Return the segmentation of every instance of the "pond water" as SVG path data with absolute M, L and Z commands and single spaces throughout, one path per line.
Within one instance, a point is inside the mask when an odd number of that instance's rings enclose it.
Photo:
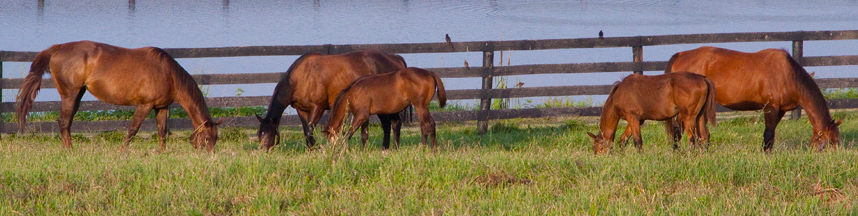
M 200 1 L 144 0 L 116 1 L 110 0 L 62 1 L 0 0 L 0 50 L 17 51 L 40 51 L 54 44 L 80 40 L 91 40 L 130 48 L 148 46 L 167 48 L 242 46 L 443 42 L 446 33 L 455 41 L 546 39 L 596 37 L 600 29 L 608 37 L 678 34 L 789 31 L 852 30 L 858 28 L 858 0 L 825 1 L 805 0 L 768 1 L 764 0 L 672 1 L 618 0 L 596 1 L 499 1 L 495 0 L 447 1 L 280 1 L 266 0 L 244 1 Z M 511 65 L 557 63 L 631 61 L 631 48 L 589 49 L 505 52 L 503 62 Z M 285 71 L 297 56 L 179 59 L 180 63 L 191 73 L 252 73 Z M 524 76 L 508 77 L 508 83 L 524 82 L 526 87 L 586 84 L 610 84 L 628 74 L 616 73 Z M 461 67 L 462 61 L 481 62 L 481 53 L 469 53 L 404 55 L 410 67 Z M 804 56 L 839 55 L 858 55 L 858 41 L 836 41 L 832 42 L 805 42 Z M 275 84 L 256 85 L 222 85 L 205 88 L 209 96 L 270 95 Z M 644 61 L 665 61 L 675 52 L 696 48 L 699 44 L 644 47 Z M 746 51 L 755 51 L 766 48 L 790 48 L 790 42 L 774 43 L 752 43 L 714 44 L 722 47 Z M 855 76 L 856 66 L 808 68 L 820 77 Z M 8 63 L 4 65 L 3 77 L 22 77 L 26 75 L 30 63 Z M 448 89 L 479 88 L 479 79 L 444 79 Z M 41 91 L 37 100 L 57 100 L 56 91 Z M 17 90 L 5 90 L 2 101 L 12 101 Z M 605 97 L 593 97 L 597 104 Z M 94 100 L 93 96 L 86 96 L 84 100 Z M 588 97 L 572 97 L 578 100 Z

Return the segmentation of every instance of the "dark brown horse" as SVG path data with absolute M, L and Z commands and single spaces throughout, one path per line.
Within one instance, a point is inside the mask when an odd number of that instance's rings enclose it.
M 402 56 L 371 50 L 356 52 L 338 55 L 325 55 L 317 53 L 309 53 L 300 57 L 292 64 L 276 87 L 265 118 L 257 116 L 260 126 L 257 133 L 261 149 L 269 149 L 279 142 L 279 129 L 280 120 L 285 109 L 290 105 L 296 109 L 302 124 L 307 146 L 312 147 L 315 143 L 313 136 L 313 130 L 325 111 L 335 104 L 336 95 L 361 76 L 391 72 L 406 68 L 406 64 Z
M 600 120 L 600 131 L 598 135 L 587 132 L 594 140 L 594 152 L 598 154 L 608 150 L 613 142 L 619 119 L 625 119 L 629 124 L 618 142 L 624 143 L 629 136 L 633 136 L 635 146 L 640 150 L 642 146 L 641 126 L 645 120 L 671 121 L 675 117 L 679 120 L 688 136 L 691 145 L 706 144 L 710 138 L 706 122 L 715 125 L 715 88 L 711 81 L 700 75 L 684 72 L 678 72 L 669 74 L 654 76 L 647 76 L 634 74 L 625 78 L 619 83 L 614 85 L 604 106 Z M 674 149 L 681 136 L 681 131 L 668 130 L 668 133 L 675 136 Z
M 362 145 L 365 145 L 368 136 L 366 126 L 370 115 L 378 115 L 384 131 L 383 148 L 388 149 L 389 147 L 391 124 L 394 136 L 394 147 L 398 147 L 401 124 L 398 113 L 410 105 L 416 110 L 421 126 L 421 144 L 426 144 L 426 139 L 429 137 L 433 150 L 436 146 L 435 123 L 428 109 L 429 104 L 437 89 L 439 106 L 443 108 L 446 103 L 446 95 L 443 84 L 437 74 L 423 69 L 410 67 L 396 72 L 362 77 L 357 80 L 339 94 L 331 112 L 329 123 L 324 131 L 329 140 L 337 138 L 349 113 L 353 115 L 351 127 L 345 136 L 348 140 L 361 125 Z
M 819 88 L 805 69 L 792 58 L 786 51 L 777 49 L 767 49 L 754 53 L 748 53 L 713 47 L 705 46 L 696 49 L 680 52 L 672 56 L 666 69 L 666 74 L 675 71 L 688 71 L 706 76 L 716 84 L 718 103 L 733 110 L 758 110 L 763 109 L 766 123 L 764 135 L 764 150 L 769 151 L 773 147 L 776 126 L 786 112 L 794 109 L 800 105 L 805 109 L 813 129 L 813 137 L 811 141 L 813 148 L 824 148 L 828 143 L 836 147 L 839 142 L 839 126 L 843 122 L 832 120 L 825 100 Z
M 71 148 L 70 129 L 73 117 L 80 104 L 81 98 L 87 90 L 98 99 L 110 104 L 136 106 L 136 110 L 122 148 L 128 145 L 137 132 L 142 122 L 151 111 L 155 109 L 160 140 L 161 150 L 165 149 L 165 139 L 167 134 L 166 121 L 169 116 L 169 110 L 167 106 L 176 101 L 187 111 L 195 129 L 191 136 L 191 142 L 195 148 L 206 147 L 209 151 L 213 150 L 218 136 L 216 126 L 222 122 L 215 123 L 210 115 L 202 94 L 194 80 L 171 56 L 161 49 L 153 47 L 130 49 L 89 41 L 80 41 L 54 45 L 38 54 L 33 63 L 18 96 L 17 113 L 20 133 L 24 132 L 26 117 L 41 86 L 41 81 L 44 73 L 49 70 L 61 98 L 61 109 L 58 121 L 63 143 L 67 147 Z

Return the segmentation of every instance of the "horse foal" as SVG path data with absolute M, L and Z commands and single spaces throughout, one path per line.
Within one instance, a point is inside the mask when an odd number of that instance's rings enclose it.
M 428 109 L 430 101 L 437 90 L 439 106 L 443 108 L 446 103 L 446 96 L 443 84 L 437 74 L 423 69 L 410 67 L 396 72 L 383 74 L 365 76 L 358 79 L 338 95 L 330 115 L 330 121 L 324 131 L 329 141 L 337 139 L 344 123 L 344 118 L 349 114 L 353 115 L 350 129 L 346 135 L 346 139 L 350 139 L 359 126 L 366 125 L 370 115 L 378 115 L 384 131 L 383 148 L 388 149 L 389 147 L 391 124 L 394 136 L 394 147 L 398 147 L 401 124 L 399 120 L 399 112 L 412 104 L 416 111 L 421 125 L 421 144 L 426 144 L 426 138 L 430 139 L 433 150 L 436 146 L 435 123 Z M 365 127 L 361 130 L 362 140 L 362 145 L 365 145 L 367 138 L 367 131 Z
M 666 121 L 670 124 L 675 116 L 680 126 L 667 128 L 668 134 L 673 136 L 675 149 L 681 138 L 680 128 L 684 126 L 691 145 L 704 144 L 709 141 L 709 134 L 706 122 L 715 125 L 715 86 L 705 76 L 684 72 L 679 72 L 655 76 L 649 76 L 633 74 L 614 85 L 604 106 L 600 120 L 600 132 L 596 135 L 588 132 L 588 135 L 594 139 L 594 153 L 598 154 L 606 151 L 610 148 L 614 138 L 619 119 L 625 119 L 629 124 L 619 140 L 623 144 L 629 136 L 633 136 L 635 146 L 639 151 L 642 147 L 642 141 L 640 128 L 645 120 L 653 120 Z

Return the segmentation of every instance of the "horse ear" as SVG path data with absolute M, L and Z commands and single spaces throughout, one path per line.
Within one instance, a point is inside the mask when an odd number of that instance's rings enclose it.
M 843 121 L 843 119 L 840 119 L 836 121 L 835 124 L 837 126 L 841 125 Z
M 225 120 L 226 119 L 222 118 L 218 120 L 217 121 L 215 124 L 215 125 L 219 125 L 223 123 Z
M 598 137 L 596 135 L 590 132 L 587 132 L 587 133 L 591 138 L 595 139 Z
M 259 122 L 263 122 L 263 118 L 261 117 L 257 114 L 255 114 L 256 117 Z

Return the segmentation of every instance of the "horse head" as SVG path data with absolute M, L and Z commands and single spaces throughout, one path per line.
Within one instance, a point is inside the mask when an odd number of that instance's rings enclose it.
M 260 126 L 257 132 L 257 134 L 259 141 L 259 149 L 264 149 L 267 151 L 275 145 L 279 144 L 280 138 L 279 132 L 278 130 L 279 124 L 272 123 L 271 120 L 265 119 L 256 114 L 256 118 L 260 121 Z
M 594 150 L 594 154 L 604 153 L 607 152 L 609 146 L 608 139 L 606 139 L 600 131 L 598 135 L 587 132 L 587 133 L 594 141 L 593 148 Z
M 840 138 L 839 129 L 839 125 L 842 124 L 842 119 L 835 121 L 833 120 L 826 126 L 821 130 L 815 133 L 811 141 L 812 147 L 821 150 L 825 147 L 829 145 L 836 147 L 839 145 L 839 136 Z
M 205 147 L 209 151 L 213 151 L 218 138 L 217 125 L 223 124 L 224 118 L 214 123 L 211 121 L 206 121 L 202 124 L 198 125 L 192 133 L 190 138 L 191 142 L 195 149 Z

